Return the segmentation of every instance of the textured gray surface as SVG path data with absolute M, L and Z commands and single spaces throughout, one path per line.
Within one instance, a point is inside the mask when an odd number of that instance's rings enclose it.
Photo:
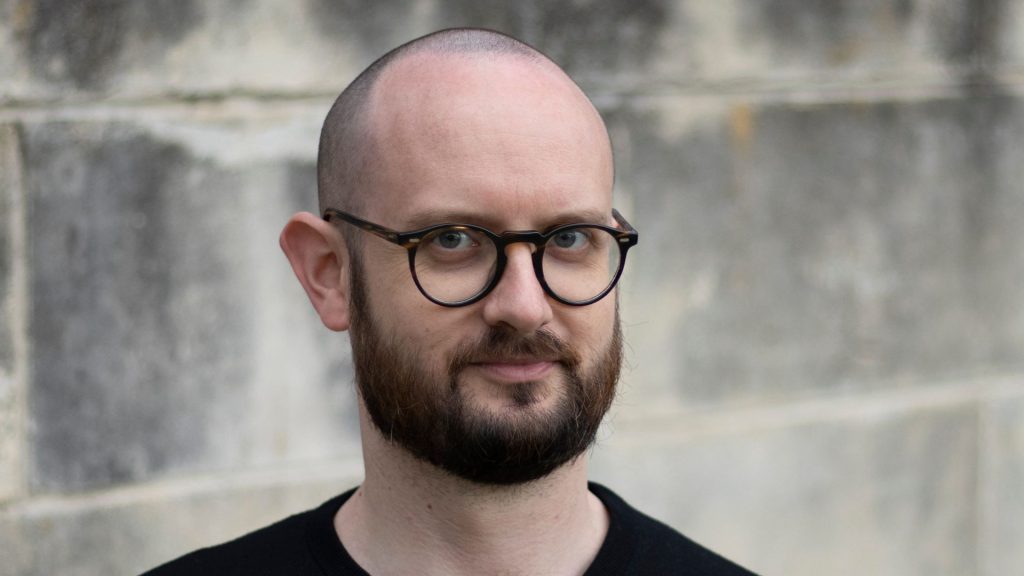
M 658 0 L 627 2 L 528 1 L 524 2 L 408 0 L 381 3 L 308 0 L 284 4 L 270 0 L 222 0 L 211 2 L 152 0 L 133 2 L 121 0 L 67 4 L 54 0 L 11 0 L 0 5 L 0 70 L 7 80 L 0 88 L 0 100 L 65 99 L 76 95 L 149 96 L 167 91 L 190 94 L 238 91 L 330 92 L 338 76 L 350 76 L 383 51 L 417 35 L 445 26 L 470 25 L 501 29 L 537 44 L 591 87 L 628 88 L 756 79 L 779 81 L 806 75 L 846 76 L 869 79 L 879 74 L 899 76 L 928 71 L 947 71 L 973 82 L 997 64 L 1024 62 L 1019 32 L 1023 18 L 1019 2 L 1008 0 L 933 2 L 926 0 L 882 0 L 804 3 L 792 0 L 710 2 Z
M 313 208 L 317 130 L 334 94 L 370 61 L 400 42 L 445 25 L 497 27 L 535 43 L 567 67 L 593 95 L 610 125 L 618 163 L 616 203 L 642 233 L 620 288 L 628 358 L 619 404 L 595 457 L 594 474 L 646 510 L 765 574 L 1008 574 L 1020 567 L 1024 353 L 1024 3 L 1019 0 L 867 0 L 860 2 L 644 0 L 634 2 L 410 0 L 388 2 L 308 0 L 98 1 L 11 0 L 0 3 L 0 532 L 0 574 L 130 574 L 185 550 L 230 537 L 354 483 L 303 477 L 313 461 L 358 468 L 358 445 L 347 338 L 321 326 L 277 247 L 277 235 L 291 212 Z M 24 227 L 13 223 L 12 199 L 24 200 Z
M 658 106 L 612 112 L 620 154 L 619 173 L 646 234 L 631 263 L 631 290 L 648 296 L 628 310 L 629 319 L 645 326 L 633 351 L 638 367 L 636 379 L 659 390 L 672 387 L 687 402 L 731 402 L 794 395 L 828 387 L 863 388 L 898 380 L 914 383 L 956 376 L 972 365 L 1009 370 L 1024 364 L 1024 257 L 1018 247 L 1024 245 L 1024 150 L 1014 143 L 1024 131 L 1024 100 L 1007 96 L 884 104 L 746 105 L 710 110 L 693 120 L 672 118 L 691 103 L 684 99 L 659 101 Z
M 677 527 L 692 538 L 764 574 L 890 575 L 894 576 L 976 574 L 976 472 L 973 465 L 978 439 L 976 406 L 968 403 L 920 410 L 870 409 L 825 415 L 791 425 L 755 424 L 742 431 L 688 435 L 684 424 L 659 419 L 631 426 L 625 423 L 594 457 L 594 476 L 622 490 L 638 508 Z M 672 436 L 672 429 L 685 433 Z
M 345 339 L 328 340 L 307 310 L 290 322 L 287 315 L 296 308 L 272 303 L 264 301 L 262 287 L 281 285 L 290 273 L 276 246 L 276 234 L 290 212 L 305 204 L 297 194 L 310 191 L 312 163 L 283 157 L 272 163 L 242 156 L 232 161 L 200 156 L 198 151 L 158 130 L 126 123 L 33 123 L 25 131 L 32 259 L 32 356 L 31 417 L 39 424 L 32 435 L 33 487 L 46 491 L 76 490 L 137 481 L 173 471 L 224 468 L 301 456 L 325 457 L 356 449 L 353 441 L 320 440 L 312 452 L 289 431 L 322 420 L 321 435 L 347 426 L 330 418 L 354 420 L 345 368 L 332 389 L 310 388 L 322 413 L 268 424 L 263 418 L 281 415 L 273 401 L 303 401 L 303 394 L 287 391 L 292 382 L 267 379 L 266 364 L 285 362 L 298 345 L 320 342 L 319 370 L 347 365 Z M 233 150 L 260 137 L 257 130 L 195 126 L 223 139 L 222 145 Z M 282 137 L 272 129 L 266 139 Z
M 17 149 L 18 144 L 17 133 L 14 126 L 0 124 L 0 374 L 7 374 L 9 378 L 13 371 L 14 355 L 14 337 L 12 323 L 14 309 L 12 284 L 14 280 L 12 271 L 15 249 L 13 244 L 14 220 L 17 216 L 14 212 L 15 196 L 22 193 L 17 176 L 19 172 Z
M 194 549 L 233 539 L 258 526 L 269 524 L 284 517 L 316 506 L 331 497 L 358 484 L 358 476 L 335 469 L 327 473 L 319 471 L 302 480 L 285 476 L 257 478 L 241 483 L 196 484 L 185 490 L 164 490 L 157 499 L 143 491 L 105 499 L 101 506 L 84 506 L 74 501 L 48 500 L 15 509 L 0 517 L 0 554 L 5 559 L 0 565 L 0 576 L 95 576 L 115 574 L 138 574 Z
M 1024 392 L 992 399 L 984 408 L 986 442 L 981 457 L 982 498 L 981 502 L 983 520 L 981 544 L 985 552 L 982 575 L 989 576 L 1014 573 L 1024 566 L 1024 551 L 1020 544 L 1024 539 L 1024 445 Z
M 17 208 L 22 197 L 18 148 L 18 133 L 13 125 L 0 124 L 0 502 L 16 495 L 22 485 L 23 429 L 23 383 L 18 380 L 15 343 L 20 336 L 16 317 L 21 311 L 17 301 L 15 283 L 18 279 L 14 271 L 16 259 L 23 257 L 16 250 L 16 233 L 21 228 L 16 220 L 22 216 Z

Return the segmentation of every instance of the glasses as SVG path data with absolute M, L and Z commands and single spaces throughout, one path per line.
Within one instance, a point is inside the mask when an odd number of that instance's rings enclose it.
M 507 261 L 505 250 L 510 244 L 525 243 L 534 244 L 532 259 L 536 277 L 546 293 L 557 301 L 567 305 L 582 306 L 596 302 L 608 294 L 616 284 L 622 272 L 628 250 L 638 242 L 638 233 L 616 209 L 611 212 L 619 228 L 587 223 L 561 225 L 545 231 L 511 231 L 497 234 L 485 228 L 467 224 L 441 224 L 409 232 L 398 232 L 329 207 L 322 218 L 329 222 L 336 218 L 376 235 L 407 250 L 410 269 L 415 284 L 427 299 L 442 306 L 453 307 L 469 305 L 485 297 L 499 282 Z

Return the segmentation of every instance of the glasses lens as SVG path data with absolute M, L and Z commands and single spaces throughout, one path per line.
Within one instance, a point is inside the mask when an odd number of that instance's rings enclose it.
M 559 231 L 546 242 L 542 262 L 544 277 L 549 288 L 562 299 L 573 302 L 581 302 L 594 298 L 606 290 L 616 278 L 621 261 L 619 244 L 611 233 L 600 228 L 589 226 L 576 226 Z
M 473 297 L 487 286 L 494 274 L 497 258 L 496 246 L 486 234 L 472 228 L 461 226 L 449 226 L 432 232 L 423 238 L 417 247 L 414 262 L 416 277 L 421 288 L 434 299 L 448 303 L 455 303 Z

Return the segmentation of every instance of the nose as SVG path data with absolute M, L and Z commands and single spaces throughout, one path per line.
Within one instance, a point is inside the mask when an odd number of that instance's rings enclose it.
M 530 243 L 517 243 L 506 247 L 506 264 L 501 278 L 493 290 L 484 299 L 483 313 L 484 319 L 491 326 L 505 325 L 522 334 L 531 334 L 551 321 L 553 312 L 549 300 L 538 280 L 534 269 Z

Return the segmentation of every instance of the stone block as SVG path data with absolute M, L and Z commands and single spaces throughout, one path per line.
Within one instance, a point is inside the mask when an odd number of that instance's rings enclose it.
M 729 0 L 714 2 L 663 0 L 608 2 L 569 0 L 519 2 L 507 15 L 493 8 L 494 2 L 453 3 L 464 16 L 468 6 L 473 6 L 468 24 L 491 23 L 536 45 L 564 67 L 585 86 L 599 94 L 607 91 L 662 92 L 676 87 L 721 83 L 752 82 L 786 86 L 801 78 L 826 76 L 833 81 L 854 83 L 919 75 L 953 76 L 955 82 L 978 80 L 983 74 L 1017 63 L 1010 50 L 1019 35 L 1013 24 L 1014 3 L 992 1 L 937 3 L 926 0 L 870 0 L 859 2 L 802 2 L 798 0 L 772 0 L 756 2 Z
M 802 76 L 826 74 L 855 81 L 941 71 L 972 77 L 983 67 L 988 72 L 1021 62 L 1012 48 L 1019 39 L 1019 8 L 1014 2 L 982 1 L 937 4 L 926 0 L 871 0 L 862 2 L 809 4 L 798 0 L 772 0 L 754 3 L 731 0 L 716 2 L 652 0 L 624 3 L 569 0 L 521 2 L 506 24 L 508 29 L 541 48 L 585 84 L 600 89 L 659 90 L 663 86 L 754 80 L 772 83 Z
M 359 483 L 359 473 L 318 472 L 307 478 L 285 474 L 270 474 L 268 480 L 238 481 L 230 479 L 197 481 L 178 486 L 172 484 L 82 499 L 50 499 L 28 503 L 0 511 L 0 576 L 93 576 L 103 574 L 139 574 L 190 551 L 226 541 L 291 515 L 314 507 Z
M 985 576 L 995 576 L 1014 573 L 1024 566 L 1024 551 L 1020 545 L 1024 540 L 1024 435 L 1024 395 L 1019 392 L 991 398 L 984 406 L 983 419 L 981 486 L 982 525 L 979 540 L 982 546 L 982 569 L 979 573 Z
M 593 90 L 660 90 L 666 86 L 754 79 L 775 82 L 822 73 L 848 79 L 901 78 L 909 74 L 952 73 L 970 81 L 1009 62 L 1020 63 L 1019 9 L 1011 1 L 939 2 L 924 0 L 883 0 L 807 3 L 794 0 L 697 2 L 666 0 L 603 2 L 570 0 L 517 2 L 420 0 L 340 2 L 312 0 L 284 4 L 270 0 L 227 1 L 110 0 L 69 4 L 55 0 L 17 0 L 0 5 L 0 100 L 60 99 L 86 97 L 150 97 L 161 94 L 220 94 L 234 91 L 296 94 L 336 92 L 367 64 L 387 50 L 417 36 L 448 26 L 490 27 L 511 33 L 540 47 Z
M 594 452 L 591 477 L 616 489 L 637 508 L 672 525 L 691 538 L 761 574 L 807 575 L 956 576 L 976 573 L 977 412 L 972 402 L 921 409 L 859 408 L 838 410 L 833 418 L 825 407 L 811 419 L 778 417 L 753 425 L 743 420 L 730 427 L 726 414 L 716 419 L 714 425 L 702 430 L 688 426 L 687 414 L 617 422 L 613 434 Z
M 1024 101 L 1008 96 L 983 98 L 881 103 L 726 105 L 676 97 L 607 111 L 618 158 L 620 203 L 628 205 L 642 239 L 629 265 L 623 291 L 623 315 L 631 344 L 629 382 L 655 398 L 673 391 L 687 402 L 740 402 L 824 389 L 843 390 L 896 382 L 920 382 L 989 369 L 1011 369 L 1024 361 L 1024 249 L 1024 191 L 1019 184 L 1024 178 Z
M 1003 34 L 1001 17 L 1009 3 L 988 1 L 937 3 L 926 0 L 870 0 L 862 2 L 831 2 L 805 3 L 798 0 L 770 0 L 756 3 L 733 2 L 726 8 L 699 3 L 706 13 L 705 22 L 721 21 L 731 28 L 725 35 L 733 40 L 732 46 L 721 46 L 740 59 L 748 59 L 743 69 L 767 67 L 770 76 L 784 76 L 794 72 L 840 72 L 852 77 L 866 77 L 946 69 L 955 72 L 986 59 L 993 65 L 998 54 L 998 40 Z M 732 19 L 725 15 L 729 12 L 736 14 Z
M 19 224 L 15 221 L 22 216 L 17 208 L 23 193 L 21 187 L 17 132 L 13 125 L 0 124 L 0 372 L 12 377 L 15 357 L 14 346 L 15 335 L 13 323 L 14 311 L 14 270 L 15 259 L 23 256 L 16 253 L 14 234 Z
M 19 309 L 18 292 L 15 283 L 21 280 L 15 272 L 18 262 L 24 258 L 18 237 L 23 229 L 21 208 L 23 197 L 17 131 L 13 125 L 0 124 L 0 502 L 17 494 L 22 485 L 22 466 L 24 383 L 20 381 L 17 366 L 17 340 L 25 337 L 21 332 L 19 318 L 24 311 Z
M 1001 25 L 1000 45 L 1002 50 L 1001 56 L 1006 61 L 1010 63 L 1019 70 L 1024 61 L 1024 33 L 1020 33 L 1024 28 L 1024 4 L 1017 2 L 1004 3 L 1005 13 Z
M 322 108 L 276 118 L 197 121 L 174 117 L 155 117 L 135 122 L 42 122 L 25 125 L 24 138 L 29 220 L 31 295 L 31 485 L 35 491 L 68 491 L 141 481 L 167 474 L 273 464 L 281 461 L 339 456 L 359 449 L 346 337 L 328 332 L 318 321 L 278 247 L 277 236 L 292 211 L 315 208 L 314 157 Z
M 364 67 L 390 48 L 443 25 L 444 19 L 454 17 L 448 25 L 461 23 L 504 27 L 506 8 L 469 5 L 468 16 L 431 0 L 369 1 L 339 3 L 326 0 L 282 3 L 271 0 L 223 1 L 212 2 L 149 0 L 138 2 L 119 0 L 67 4 L 56 0 L 21 0 L 0 6 L 0 70 L 8 73 L 0 87 L 0 100 L 61 99 L 87 97 L 139 98 L 163 94 L 207 94 L 267 92 L 281 94 L 336 93 Z

